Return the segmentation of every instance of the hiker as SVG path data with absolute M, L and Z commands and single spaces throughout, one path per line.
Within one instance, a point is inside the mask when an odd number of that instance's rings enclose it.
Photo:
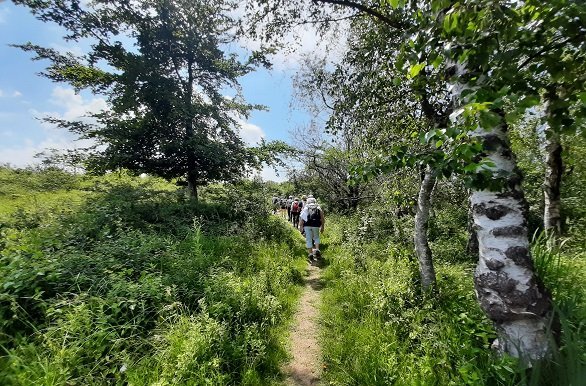
M 303 209 L 307 204 L 307 197 L 306 195 L 302 195 L 300 203 L 301 210 L 300 213 Z M 305 235 L 305 231 L 303 230 L 302 229 L 301 233 L 304 237 Z
M 295 197 L 291 206 L 291 215 L 293 226 L 298 229 L 299 223 L 299 219 L 300 213 L 302 209 L 302 205 L 300 204 L 300 200 L 296 197 Z
M 273 214 L 276 214 L 279 208 L 280 203 L 280 199 L 279 199 L 278 195 L 274 195 L 272 198 Z
M 300 215 L 301 220 L 300 223 L 299 228 L 301 232 L 305 231 L 306 245 L 308 252 L 308 258 L 311 263 L 316 260 L 321 256 L 320 248 L 320 240 L 319 233 L 324 231 L 325 220 L 324 213 L 320 206 L 317 205 L 316 199 L 312 197 L 307 197 L 307 203 L 304 207 Z
M 292 221 L 291 208 L 293 201 L 293 196 L 289 196 L 288 200 L 287 201 L 287 208 L 288 222 L 290 222 Z

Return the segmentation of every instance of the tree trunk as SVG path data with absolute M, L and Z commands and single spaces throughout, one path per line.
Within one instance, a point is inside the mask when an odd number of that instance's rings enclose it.
M 535 274 L 528 241 L 526 215 L 526 204 L 521 187 L 521 178 L 508 142 L 507 129 L 504 123 L 489 130 L 478 130 L 472 134 L 482 140 L 487 158 L 495 164 L 493 170 L 495 174 L 506 178 L 506 183 L 501 192 L 472 189 L 470 200 L 473 212 L 474 226 L 477 232 L 479 247 L 479 260 L 474 276 L 476 293 L 481 306 L 496 327 L 498 338 L 492 346 L 499 351 L 521 359 L 526 365 L 550 355 L 552 349 L 548 335 L 552 311 L 551 298 Z
M 545 133 L 545 167 L 544 190 L 544 228 L 548 234 L 561 234 L 561 197 L 560 190 L 563 170 L 562 151 L 562 146 L 560 141 L 559 128 L 553 127 L 551 123 L 555 114 L 556 114 L 554 101 L 558 99 L 556 87 L 552 87 L 546 93 L 546 111 L 549 127 Z
M 188 189 L 190 193 L 190 195 L 197 203 L 198 199 L 198 196 L 197 181 L 195 177 L 190 175 L 187 179 L 188 183 Z
M 187 141 L 191 141 L 194 135 L 193 119 L 191 111 L 192 110 L 193 86 L 194 79 L 193 72 L 193 58 L 188 58 L 187 68 L 188 76 L 185 93 L 185 105 L 187 113 L 185 124 L 186 136 Z M 188 149 L 187 158 L 188 164 L 191 169 L 188 173 L 187 178 L 188 184 L 188 188 L 191 198 L 198 202 L 197 176 L 194 170 L 196 167 L 196 162 L 194 158 L 193 150 Z
M 559 136 L 554 133 L 549 133 L 550 135 L 546 138 L 545 147 L 546 154 L 545 161 L 544 205 L 544 227 L 546 232 L 561 235 L 561 196 L 560 191 L 563 168 L 562 153 L 562 147 Z
M 430 214 L 431 202 L 431 196 L 436 180 L 436 175 L 432 169 L 428 166 L 425 171 L 418 196 L 415 220 L 415 233 L 414 238 L 415 250 L 418 258 L 421 281 L 422 286 L 425 291 L 431 290 L 436 281 L 432 258 L 432 254 L 428 242 L 428 222 Z

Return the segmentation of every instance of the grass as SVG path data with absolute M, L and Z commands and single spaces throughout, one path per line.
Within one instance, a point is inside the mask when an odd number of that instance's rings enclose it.
M 322 339 L 326 366 L 325 377 L 331 385 L 551 385 L 578 385 L 585 379 L 586 339 L 584 290 L 586 282 L 583 256 L 572 256 L 546 249 L 543 243 L 536 239 L 533 252 L 539 272 L 553 293 L 562 328 L 561 344 L 550 362 L 533 367 L 531 371 L 522 370 L 513 358 L 498 358 L 490 349 L 490 344 L 496 336 L 491 324 L 486 320 L 475 299 L 472 279 L 473 263 L 436 260 L 438 294 L 424 296 L 419 290 L 417 266 L 409 246 L 382 240 L 366 242 L 355 246 L 346 234 L 352 233 L 352 224 L 346 219 L 329 219 L 328 234 L 324 241 L 328 248 L 328 265 L 324 274 L 326 282 L 322 313 L 323 322 Z
M 175 193 L 171 187 L 123 176 L 119 180 L 109 177 L 79 182 L 69 193 L 56 189 L 50 191 L 31 182 L 11 187 L 13 191 L 33 186 L 42 199 L 22 202 L 22 207 L 5 211 L 0 229 L 0 344 L 4 353 L 0 360 L 0 385 L 128 384 L 132 385 L 219 384 L 276 384 L 280 382 L 280 365 L 288 358 L 285 350 L 287 329 L 300 289 L 302 269 L 305 265 L 303 247 L 297 233 L 282 220 L 269 215 L 262 207 L 263 191 L 252 185 L 227 186 L 223 195 L 227 203 L 236 194 L 240 199 L 238 208 L 232 208 L 221 202 L 195 204 Z M 72 200 L 53 201 L 56 193 Z M 32 180 L 42 177 L 26 174 Z

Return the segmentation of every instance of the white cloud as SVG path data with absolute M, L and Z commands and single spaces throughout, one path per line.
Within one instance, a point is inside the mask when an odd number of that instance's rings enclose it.
M 70 53 L 71 53 L 76 56 L 83 56 L 84 52 L 81 46 L 77 44 L 70 44 L 66 45 L 61 43 L 51 43 L 50 46 L 52 48 L 63 54 Z
M 90 114 L 99 112 L 108 108 L 107 102 L 104 98 L 96 97 L 89 100 L 85 100 L 82 95 L 78 94 L 77 95 L 73 89 L 57 86 L 59 87 L 55 87 L 51 95 L 51 103 L 66 110 L 62 113 L 48 113 L 52 115 L 56 115 L 62 119 L 71 120 L 79 119 Z
M 16 90 L 9 94 L 1 89 L 0 90 L 0 97 L 7 97 L 17 98 L 22 96 L 23 95 L 20 91 Z
M 280 50 L 275 54 L 269 57 L 275 69 L 283 71 L 298 70 L 303 63 L 305 57 L 318 55 L 318 56 L 327 58 L 329 62 L 338 62 L 341 58 L 346 49 L 347 36 L 346 31 L 349 29 L 343 21 L 335 26 L 336 28 L 324 34 L 320 33 L 312 24 L 301 25 L 295 30 L 282 38 L 281 42 L 285 48 Z M 259 50 L 261 45 L 258 41 L 243 37 L 240 41 L 244 48 L 251 50 Z
M 65 150 L 72 149 L 83 148 L 91 145 L 91 142 L 86 140 L 76 141 L 61 138 L 53 139 L 50 138 L 36 144 L 29 140 L 25 142 L 24 146 L 4 148 L 0 149 L 0 164 L 4 164 L 8 163 L 14 167 L 24 167 L 39 164 L 41 160 L 35 158 L 35 155 L 49 149 Z
M 245 142 L 249 145 L 254 145 L 258 144 L 265 135 L 264 131 L 258 126 L 247 122 L 241 121 L 240 124 L 241 129 L 240 130 L 240 135 Z
M 10 12 L 9 8 L 6 6 L 2 6 L 4 7 L 0 8 L 0 24 L 1 24 L 5 23 L 7 19 Z M 2 2 L 1 0 L 0 2 Z
M 263 168 L 260 174 L 263 180 L 265 181 L 269 181 L 282 182 L 287 180 L 287 177 L 286 172 L 277 170 L 275 168 L 266 166 L 268 167 Z
M 81 148 L 92 146 L 95 143 L 91 140 L 80 140 L 73 134 L 65 130 L 60 129 L 56 129 L 51 125 L 43 122 L 41 126 L 45 131 L 45 139 L 35 142 L 28 140 L 21 146 L 5 147 L 0 149 L 0 163 L 9 163 L 14 166 L 21 167 L 34 164 L 38 164 L 40 160 L 34 158 L 35 155 L 48 149 L 52 148 L 62 150 Z M 55 106 L 57 111 L 41 112 L 33 109 L 29 110 L 31 114 L 39 118 L 49 116 L 67 120 L 88 119 L 84 117 L 91 113 L 95 113 L 108 108 L 105 99 L 99 97 L 85 98 L 81 95 L 75 93 L 73 89 L 59 87 L 55 87 L 52 92 L 50 102 Z
M 263 181 L 267 181 L 282 182 L 287 180 L 287 175 L 286 171 L 280 170 L 270 166 L 264 166 L 260 172 L 255 172 L 251 178 L 261 177 Z

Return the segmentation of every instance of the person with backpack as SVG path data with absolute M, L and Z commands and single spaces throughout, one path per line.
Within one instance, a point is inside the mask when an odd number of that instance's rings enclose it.
M 320 239 L 319 234 L 324 231 L 325 219 L 324 212 L 313 197 L 307 197 L 307 203 L 304 207 L 300 215 L 301 218 L 299 228 L 301 232 L 305 231 L 306 245 L 308 252 L 308 258 L 310 263 L 312 263 L 318 259 L 321 255 L 320 248 Z
M 302 207 L 301 203 L 300 205 L 300 200 L 296 197 L 295 197 L 291 206 L 291 213 L 292 223 L 295 228 L 298 228 L 299 224 L 299 218 Z

